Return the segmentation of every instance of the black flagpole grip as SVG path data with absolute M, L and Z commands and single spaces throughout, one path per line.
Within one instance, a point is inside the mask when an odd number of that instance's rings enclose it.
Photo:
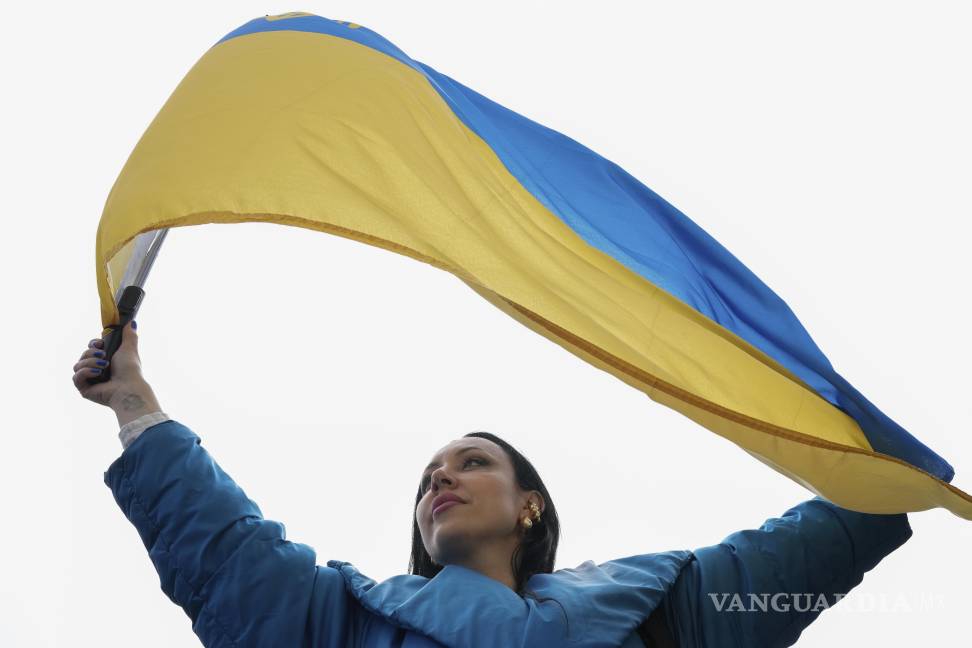
M 103 345 L 102 349 L 105 353 L 105 358 L 109 363 L 122 342 L 123 330 L 136 315 L 145 292 L 137 285 L 129 285 L 124 290 L 118 304 L 120 319 L 119 324 L 109 325 L 105 330 L 109 332 L 103 336 Z M 108 381 L 111 377 L 111 365 L 109 364 L 104 369 L 99 376 L 87 379 L 89 384 L 95 384 Z

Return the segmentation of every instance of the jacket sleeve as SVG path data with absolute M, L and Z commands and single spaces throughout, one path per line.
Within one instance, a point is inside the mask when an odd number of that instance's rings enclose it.
M 906 514 L 882 515 L 853 512 L 817 497 L 791 508 L 780 517 L 768 520 L 758 529 L 735 532 L 718 544 L 695 550 L 693 559 L 683 569 L 666 599 L 667 618 L 679 645 L 684 648 L 697 646 L 768 647 L 789 646 L 796 642 L 802 632 L 822 611 L 835 604 L 863 579 L 863 575 L 911 537 L 912 533 Z
M 104 478 L 120 508 L 137 530 L 160 577 L 161 588 L 170 599 L 182 607 L 193 623 L 193 629 L 206 647 L 241 646 L 346 646 L 352 622 L 343 577 L 334 569 L 316 566 L 316 556 L 312 547 L 287 541 L 283 525 L 263 518 L 260 510 L 200 445 L 200 438 L 182 424 L 172 420 L 153 425 L 137 438 L 108 469 Z

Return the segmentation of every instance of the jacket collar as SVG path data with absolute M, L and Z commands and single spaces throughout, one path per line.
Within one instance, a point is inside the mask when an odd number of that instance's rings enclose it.
M 500 645 L 512 648 L 542 645 L 568 645 L 576 648 L 619 646 L 658 605 L 692 555 L 690 551 L 671 551 L 629 557 L 596 565 L 589 560 L 575 568 L 535 575 L 528 581 L 526 589 L 537 596 L 521 597 L 502 583 L 463 566 L 447 565 L 432 579 L 414 575 L 398 575 L 379 583 L 363 575 L 350 563 L 330 560 L 327 565 L 340 571 L 350 592 L 364 609 L 396 625 L 430 637 L 447 646 L 458 648 L 475 648 Z

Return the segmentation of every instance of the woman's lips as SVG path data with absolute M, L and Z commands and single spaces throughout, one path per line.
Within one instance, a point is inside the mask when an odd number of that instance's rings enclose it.
M 433 510 L 432 515 L 434 517 L 442 512 L 455 505 L 461 504 L 461 502 L 454 500 L 449 500 L 441 504 Z

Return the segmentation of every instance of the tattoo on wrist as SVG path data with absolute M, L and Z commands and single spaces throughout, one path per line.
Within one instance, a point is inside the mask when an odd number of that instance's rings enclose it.
M 122 398 L 119 404 L 120 409 L 123 411 L 132 411 L 144 408 L 146 406 L 146 402 L 142 397 L 142 396 L 136 393 L 126 393 Z

